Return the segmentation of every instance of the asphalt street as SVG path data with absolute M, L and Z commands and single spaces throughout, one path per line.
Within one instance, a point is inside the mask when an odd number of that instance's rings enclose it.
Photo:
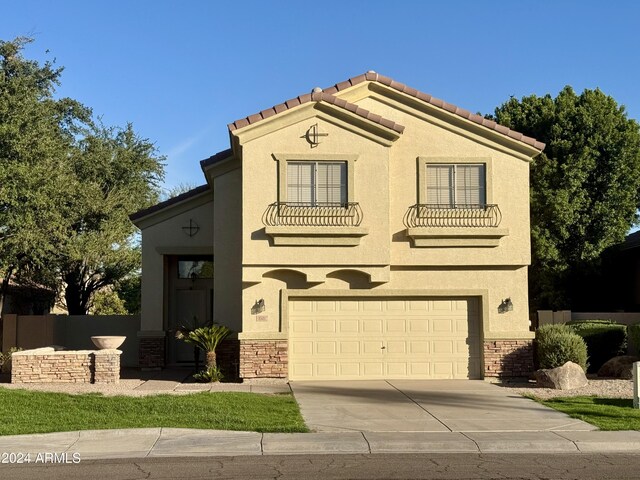
M 156 458 L 83 461 L 74 465 L 0 465 L 0 478 L 4 480 L 76 480 L 92 478 L 109 479 L 197 479 L 220 480 L 230 479 L 325 480 L 341 479 L 367 480 L 390 479 L 467 480 L 507 479 L 520 480 L 637 480 L 640 476 L 640 452 L 636 455 L 618 454 L 415 454 L 260 456 L 192 458 Z

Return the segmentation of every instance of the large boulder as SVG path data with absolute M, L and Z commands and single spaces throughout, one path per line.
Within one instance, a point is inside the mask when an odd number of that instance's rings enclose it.
M 584 371 L 580 365 L 569 361 L 560 367 L 552 369 L 541 369 L 535 372 L 534 375 L 538 386 L 544 388 L 550 388 L 562 390 L 570 390 L 586 386 L 588 382 Z
M 597 373 L 598 377 L 606 377 L 628 379 L 632 379 L 632 366 L 634 362 L 640 361 L 640 358 L 634 356 L 624 355 L 622 356 L 618 356 L 611 359 L 604 363 Z

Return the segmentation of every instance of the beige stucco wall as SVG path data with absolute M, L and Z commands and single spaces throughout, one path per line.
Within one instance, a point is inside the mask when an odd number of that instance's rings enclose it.
M 146 332 L 162 331 L 164 327 L 164 322 L 167 294 L 165 282 L 164 255 L 199 254 L 211 254 L 213 250 L 213 202 L 212 195 L 208 194 L 161 212 L 153 219 L 153 224 L 142 223 L 142 298 L 141 331 Z M 191 237 L 185 233 L 182 227 L 189 224 L 190 219 L 196 222 L 200 228 L 197 234 Z
M 274 126 L 277 130 L 243 145 L 243 206 L 242 210 L 243 222 L 242 252 L 244 265 L 312 265 L 389 264 L 389 155 L 388 148 L 358 134 L 331 123 L 326 115 L 320 114 L 319 118 L 312 117 L 281 128 Z M 285 162 L 277 162 L 273 155 L 286 154 L 308 158 L 315 156 L 321 158 L 326 155 L 353 155 L 358 157 L 355 163 L 353 200 L 360 203 L 364 216 L 361 227 L 369 229 L 369 234 L 361 238 L 358 248 L 337 246 L 325 247 L 292 246 L 270 247 L 269 238 L 265 233 L 262 217 L 268 205 L 278 200 L 278 172 L 279 164 L 286 168 Z M 329 134 L 318 147 L 311 149 L 304 136 L 311 123 L 317 123 L 321 132 Z M 286 118 L 278 121 L 286 126 Z
M 483 135 L 465 128 L 459 120 L 446 122 L 446 115 L 435 116 L 369 89 L 366 84 L 339 94 L 365 108 L 406 127 L 397 140 L 385 143 L 372 137 L 372 130 L 355 123 L 348 128 L 327 114 L 303 106 L 264 122 L 259 128 L 249 127 L 235 132 L 242 147 L 243 177 L 243 202 L 242 255 L 244 286 L 242 303 L 243 331 L 241 338 L 286 338 L 286 321 L 281 312 L 281 291 L 309 288 L 310 293 L 351 290 L 353 294 L 400 294 L 407 292 L 441 295 L 479 295 L 483 301 L 483 334 L 485 339 L 530 338 L 528 314 L 527 267 L 530 261 L 529 198 L 529 152 L 524 148 L 511 150 L 507 143 L 490 132 Z M 281 154 L 308 159 L 318 156 L 355 155 L 353 201 L 360 203 L 364 214 L 362 227 L 370 229 L 357 246 L 272 246 L 264 230 L 262 215 L 269 204 L 278 200 L 278 162 L 273 159 Z M 502 214 L 500 229 L 508 231 L 496 247 L 468 247 L 422 248 L 411 246 L 403 220 L 406 210 L 418 201 L 418 157 L 474 160 L 487 164 L 487 203 L 498 204 Z M 313 150 L 302 137 L 314 122 L 326 135 Z M 265 299 L 266 311 L 258 316 L 251 314 L 251 306 L 260 298 Z M 505 298 L 511 298 L 514 310 L 498 314 L 498 307 Z M 357 272 L 334 272 L 349 267 Z
M 241 214 L 242 170 L 236 169 L 214 178 L 214 199 L 213 208 L 214 230 L 214 321 L 227 326 L 236 332 L 242 331 L 241 309 L 242 287 L 242 277 L 241 258 L 242 252 L 241 231 L 242 219 Z
M 390 148 L 390 230 L 399 239 L 391 243 L 391 264 L 396 265 L 526 265 L 530 263 L 529 186 L 529 162 L 515 157 L 497 148 L 484 138 L 460 134 L 460 129 L 450 125 L 444 128 L 436 120 L 416 110 L 402 111 L 399 103 L 386 99 L 384 103 L 374 96 L 361 99 L 358 104 L 406 127 L 403 134 Z M 417 157 L 443 157 L 455 162 L 456 158 L 488 160 L 487 177 L 487 203 L 497 204 L 502 214 L 501 229 L 508 229 L 509 235 L 502 238 L 497 248 L 444 248 L 435 250 L 427 248 L 411 248 L 407 238 L 402 238 L 405 229 L 402 219 L 409 206 L 418 203 L 416 181 L 418 164 Z
M 365 278 L 357 279 L 358 275 L 345 273 L 340 278 L 332 277 L 322 284 L 308 285 L 300 274 L 284 270 L 268 272 L 261 283 L 248 286 L 244 292 L 243 310 L 245 314 L 243 338 L 286 338 L 287 321 L 286 315 L 281 315 L 280 304 L 281 290 L 297 290 L 297 296 L 301 289 L 308 289 L 308 296 L 333 295 L 336 291 L 355 296 L 466 296 L 482 297 L 482 333 L 485 340 L 520 338 L 530 338 L 527 283 L 527 267 L 477 268 L 445 269 L 392 269 L 390 282 L 367 288 L 362 288 L 367 283 Z M 249 313 L 255 300 L 264 298 L 266 311 L 258 316 Z M 513 311 L 498 314 L 498 307 L 507 297 L 513 302 Z

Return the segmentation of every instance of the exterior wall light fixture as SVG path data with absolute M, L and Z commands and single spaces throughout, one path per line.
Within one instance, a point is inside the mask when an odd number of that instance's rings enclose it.
M 254 315 L 264 312 L 266 308 L 265 304 L 264 299 L 260 299 L 255 301 L 255 302 L 251 309 L 251 313 Z
M 510 297 L 501 301 L 501 303 L 498 308 L 498 313 L 505 313 L 513 310 L 513 304 L 510 298 Z

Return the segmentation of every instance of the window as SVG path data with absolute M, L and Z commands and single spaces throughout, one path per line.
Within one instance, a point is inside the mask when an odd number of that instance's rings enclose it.
M 426 164 L 426 204 L 435 205 L 445 208 L 467 207 L 478 208 L 484 208 L 486 201 L 485 165 L 481 164 Z
M 347 162 L 302 162 L 288 161 L 287 166 L 287 202 L 308 205 L 345 205 L 347 201 Z
M 213 270 L 214 266 L 211 257 L 180 257 L 178 260 L 178 279 L 209 279 L 213 278 Z

